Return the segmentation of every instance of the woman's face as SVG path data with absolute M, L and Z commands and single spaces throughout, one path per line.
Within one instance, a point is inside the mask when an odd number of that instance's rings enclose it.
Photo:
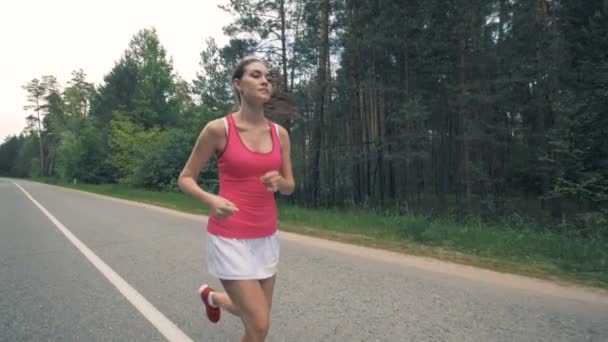
M 240 80 L 235 80 L 234 84 L 243 99 L 249 102 L 260 103 L 266 103 L 271 99 L 272 89 L 271 77 L 267 68 L 266 65 L 260 62 L 252 62 L 246 66 L 243 75 Z

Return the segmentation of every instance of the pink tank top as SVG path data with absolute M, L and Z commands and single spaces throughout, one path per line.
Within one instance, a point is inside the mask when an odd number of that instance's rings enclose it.
M 274 194 L 266 189 L 260 178 L 269 171 L 281 171 L 282 159 L 280 143 L 274 124 L 268 119 L 272 140 L 272 150 L 267 153 L 259 153 L 249 150 L 242 141 L 232 115 L 227 115 L 228 133 L 227 142 L 224 150 L 218 158 L 218 166 L 220 187 L 219 192 L 220 196 L 234 203 L 239 210 L 232 216 L 221 220 L 211 215 L 208 222 L 208 233 L 215 235 L 231 238 L 247 239 L 264 237 L 274 234 L 277 230 L 277 209 Z

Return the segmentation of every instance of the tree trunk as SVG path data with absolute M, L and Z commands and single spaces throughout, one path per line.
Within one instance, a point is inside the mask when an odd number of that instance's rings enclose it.
M 42 139 L 42 122 L 40 112 L 40 106 L 39 101 L 40 100 L 36 99 L 36 109 L 38 120 L 38 139 L 39 143 L 40 165 L 40 176 L 44 176 L 45 174 L 44 152 L 43 144 Z
M 322 139 L 325 119 L 325 110 L 327 79 L 327 64 L 329 53 L 329 0 L 322 0 L 320 8 L 320 47 L 318 73 L 319 91 L 317 104 L 318 108 L 317 112 L 318 116 L 316 121 L 316 132 L 315 136 L 316 146 L 314 150 L 314 166 L 315 168 L 313 177 L 314 205 L 319 206 L 321 179 L 321 152 L 324 147 Z
M 286 21 L 285 4 L 285 0 L 279 0 L 279 8 L 280 14 L 279 12 L 281 23 L 281 47 L 282 67 L 282 71 L 283 85 L 284 89 L 287 89 L 288 85 L 287 63 L 286 34 Z
M 467 213 L 470 212 L 471 206 L 471 185 L 469 167 L 470 160 L 469 139 L 469 124 L 465 106 L 463 105 L 465 94 L 465 54 L 466 44 L 465 40 L 466 34 L 464 31 L 458 45 L 457 79 L 461 105 L 459 107 L 461 122 L 461 127 L 460 131 L 462 143 L 463 163 L 463 170 L 465 197 L 465 206 Z

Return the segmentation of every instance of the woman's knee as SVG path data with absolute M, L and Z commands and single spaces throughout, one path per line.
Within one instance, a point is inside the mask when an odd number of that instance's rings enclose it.
M 250 318 L 246 324 L 248 332 L 260 338 L 265 338 L 268 333 L 270 324 L 268 315 L 259 314 Z

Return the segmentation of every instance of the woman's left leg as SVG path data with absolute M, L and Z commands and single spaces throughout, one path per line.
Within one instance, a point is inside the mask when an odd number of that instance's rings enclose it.
M 230 298 L 226 292 L 214 291 L 212 294 L 212 300 L 214 304 L 229 312 L 238 317 L 242 316 L 241 315 L 238 309 L 232 302 Z M 274 289 L 275 282 L 276 278 L 276 274 L 271 277 L 266 279 L 259 280 L 260 284 L 262 288 L 270 311 L 272 304 L 272 300 Z
M 264 292 L 268 305 L 269 312 L 271 310 L 273 293 L 274 291 L 274 287 L 276 278 L 276 274 L 271 277 L 266 279 L 264 279 L 260 280 L 260 283 Z

